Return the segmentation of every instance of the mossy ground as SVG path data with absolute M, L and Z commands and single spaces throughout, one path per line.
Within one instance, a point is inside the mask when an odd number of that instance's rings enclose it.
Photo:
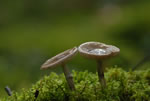
M 13 92 L 13 95 L 10 97 L 3 98 L 2 101 L 150 101 L 150 70 L 127 72 L 119 68 L 111 68 L 113 69 L 108 69 L 105 74 L 105 76 L 107 83 L 107 87 L 103 89 L 99 83 L 98 77 L 97 74 L 96 74 L 86 71 L 83 72 L 73 71 L 74 83 L 75 83 L 76 91 L 70 91 L 66 82 L 65 78 L 63 74 L 59 75 L 55 74 L 57 73 L 52 73 L 48 76 L 44 77 L 35 84 L 33 85 L 31 89 L 23 89 L 22 92 L 18 93 L 19 92 Z M 38 96 L 39 97 L 35 98 L 35 93 L 37 89 L 39 92 Z

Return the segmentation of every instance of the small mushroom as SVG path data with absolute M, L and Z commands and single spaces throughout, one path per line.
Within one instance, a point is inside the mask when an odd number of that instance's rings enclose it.
M 74 81 L 73 83 L 73 78 L 66 65 L 67 62 L 71 59 L 72 59 L 72 57 L 76 55 L 77 51 L 77 48 L 75 47 L 71 49 L 69 49 L 49 59 L 41 66 L 41 69 L 49 69 L 47 68 L 51 69 L 54 68 L 59 65 L 61 65 L 63 69 L 64 74 L 68 84 L 71 90 L 75 90 Z
M 6 93 L 7 91 L 8 96 L 11 96 L 12 94 L 12 93 L 11 89 L 7 86 L 5 88 Z
M 106 82 L 104 76 L 104 71 L 103 62 L 104 60 L 109 58 L 113 56 L 115 56 L 120 53 L 120 49 L 116 47 L 111 45 L 107 45 L 103 43 L 97 42 L 88 42 L 81 44 L 78 48 L 79 53 L 85 57 L 96 60 L 98 65 L 97 69 L 98 73 L 99 80 L 102 86 L 102 87 L 106 87 Z

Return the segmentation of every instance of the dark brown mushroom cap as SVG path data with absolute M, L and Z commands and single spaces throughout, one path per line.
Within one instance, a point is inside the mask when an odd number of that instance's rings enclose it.
M 73 47 L 75 48 L 69 49 L 49 59 L 41 66 L 41 69 L 48 69 L 49 68 L 50 69 L 56 67 L 58 65 L 64 64 L 65 62 L 69 61 L 72 57 L 76 55 L 77 51 L 77 47 Z
M 79 53 L 84 56 L 88 58 L 95 59 L 105 59 L 109 57 L 114 56 L 120 53 L 120 49 L 116 47 L 111 45 L 107 45 L 103 43 L 97 42 L 87 42 L 82 44 L 78 47 L 78 49 Z

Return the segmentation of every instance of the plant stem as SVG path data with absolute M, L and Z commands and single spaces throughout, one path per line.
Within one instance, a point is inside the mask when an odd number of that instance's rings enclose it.
M 105 88 L 106 86 L 106 81 L 104 77 L 104 68 L 101 60 L 98 60 L 97 63 L 98 64 L 97 69 L 98 73 L 99 81 L 100 82 L 102 87 Z
M 65 64 L 62 64 L 63 69 L 65 77 L 69 86 L 71 90 L 75 90 L 74 82 L 73 81 L 73 77 L 69 71 Z
M 141 66 L 145 63 L 150 60 L 150 55 L 146 55 L 146 56 L 133 67 L 132 70 L 136 70 L 137 68 Z

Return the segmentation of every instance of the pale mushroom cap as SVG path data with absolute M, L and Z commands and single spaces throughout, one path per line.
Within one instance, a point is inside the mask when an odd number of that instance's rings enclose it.
M 61 53 L 60 53 L 57 55 L 47 60 L 41 67 L 41 69 L 46 69 L 51 68 L 49 69 L 56 67 L 58 65 L 60 65 L 68 61 L 74 56 L 76 55 L 77 51 L 77 47 L 73 47 L 75 48 L 69 49 L 67 50 Z
M 107 45 L 103 43 L 97 42 L 87 42 L 82 44 L 78 47 L 78 49 L 79 53 L 84 56 L 88 58 L 99 59 L 105 59 L 109 57 L 114 56 L 120 53 L 120 49 L 116 47 L 111 45 Z

